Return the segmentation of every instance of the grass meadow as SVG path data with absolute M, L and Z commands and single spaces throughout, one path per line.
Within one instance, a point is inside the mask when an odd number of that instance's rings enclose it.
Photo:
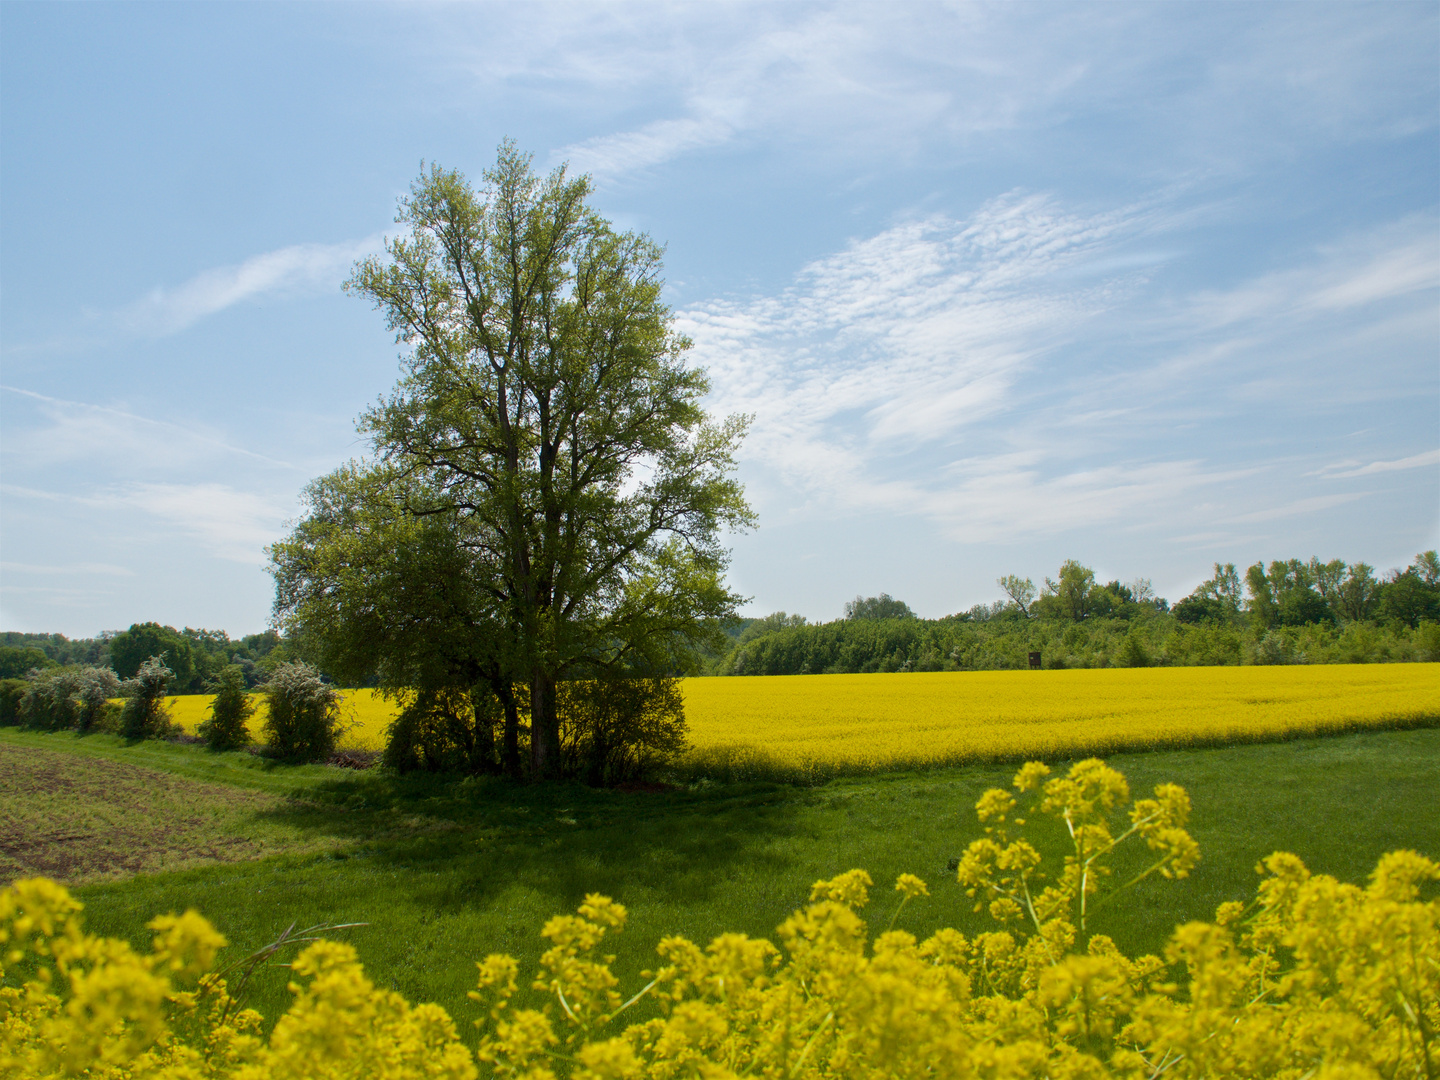
M 725 930 L 766 936 L 805 899 L 811 882 L 856 867 L 868 868 L 879 886 L 867 914 L 873 923 L 888 921 L 895 901 L 888 884 L 903 871 L 923 877 L 934 895 L 908 905 L 897 926 L 922 936 L 945 924 L 969 931 L 982 927 L 945 864 L 979 834 L 972 804 L 987 787 L 1008 785 L 1014 766 L 987 764 L 842 777 L 810 786 L 754 781 L 698 782 L 659 792 L 633 792 L 275 765 L 245 753 L 215 754 L 193 745 L 123 742 L 114 736 L 0 732 L 0 842 L 6 877 L 41 871 L 57 844 L 67 847 L 90 931 L 147 942 L 146 922 L 157 913 L 197 907 L 240 949 L 260 947 L 293 922 L 367 922 L 347 932 L 372 978 L 416 1001 L 437 1001 L 468 1031 L 476 959 L 497 951 L 534 963 L 544 921 L 598 890 L 628 905 L 632 920 L 616 946 L 621 977 L 637 981 L 663 935 L 682 934 L 703 942 Z M 1203 859 L 1185 882 L 1148 881 L 1098 925 L 1128 950 L 1157 950 L 1178 921 L 1211 916 L 1218 902 L 1254 895 L 1256 860 L 1276 849 L 1294 850 L 1314 869 L 1359 882 L 1383 852 L 1402 847 L 1440 853 L 1440 728 L 1423 727 L 1212 747 L 1139 751 L 1108 755 L 1139 793 L 1167 780 L 1183 784 L 1195 802 L 1191 827 Z M 284 968 L 262 976 L 254 1004 L 272 1018 L 288 1005 Z M 57 767 L 60 754 L 76 799 L 46 793 L 45 770 Z M 206 850 L 208 865 L 175 865 L 165 851 Z M 111 865 L 128 857 L 130 869 L 118 878 Z

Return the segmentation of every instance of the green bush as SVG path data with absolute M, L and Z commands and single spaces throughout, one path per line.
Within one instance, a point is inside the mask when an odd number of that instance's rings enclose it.
M 83 732 L 100 728 L 107 713 L 107 702 L 121 689 L 120 681 L 110 668 L 71 666 L 32 671 L 18 705 L 18 719 L 23 725 L 43 730 L 77 729 Z
M 135 740 L 166 736 L 172 728 L 165 702 L 166 691 L 174 676 L 173 671 L 164 664 L 163 656 L 152 656 L 139 666 L 136 676 L 125 683 L 124 688 L 128 699 L 123 708 L 120 720 L 121 734 L 128 739 Z
M 1440 661 L 1440 623 L 1430 622 L 1422 622 L 1413 634 L 1413 644 L 1416 659 L 1425 662 L 1433 662 Z
M 400 772 L 420 771 L 474 775 L 499 772 L 499 763 L 496 753 L 496 729 L 503 721 L 498 700 L 483 686 L 469 690 L 454 688 L 423 690 L 402 697 L 402 708 L 390 727 L 382 760 L 383 764 Z
M 616 678 L 565 681 L 559 684 L 562 770 L 595 786 L 641 780 L 677 759 L 687 747 L 687 727 L 678 679 L 666 677 Z
M 1150 665 L 1152 661 L 1141 636 L 1133 627 L 1122 641 L 1114 660 L 1115 666 L 1124 667 L 1145 667 Z
M 318 670 L 303 662 L 277 663 L 263 688 L 268 704 L 268 715 L 263 729 L 270 751 L 276 756 L 289 761 L 306 762 L 324 760 L 333 752 L 340 733 L 340 695 L 336 689 L 324 681 Z
M 6 678 L 0 681 L 0 726 L 15 726 L 21 723 L 20 706 L 29 684 L 27 680 L 22 678 Z
M 211 685 L 215 696 L 211 704 L 211 716 L 199 725 L 199 734 L 204 737 L 209 747 L 215 750 L 233 750 L 249 744 L 253 739 L 248 729 L 248 722 L 256 707 L 246 693 L 245 674 L 240 664 L 232 664 L 223 669 Z

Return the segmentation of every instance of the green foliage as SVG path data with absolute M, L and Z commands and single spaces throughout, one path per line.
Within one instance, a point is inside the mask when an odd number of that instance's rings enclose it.
M 849 619 L 868 619 L 872 620 L 891 619 L 911 619 L 918 618 L 905 602 L 893 598 L 888 594 L 882 592 L 879 596 L 866 598 L 859 596 L 844 605 L 844 618 Z
M 269 709 L 263 730 L 271 753 L 286 761 L 307 762 L 324 760 L 333 752 L 340 732 L 340 695 L 334 687 L 326 682 L 315 668 L 303 662 L 278 663 L 263 688 Z
M 163 656 L 171 673 L 171 683 L 178 693 L 187 691 L 196 672 L 195 656 L 191 643 L 172 627 L 164 626 L 154 622 L 133 624 L 128 630 L 116 634 L 110 641 L 110 653 L 115 672 L 122 679 L 136 678 L 142 666 L 152 658 Z
M 1334 612 L 1316 586 L 1318 581 L 1315 566 L 1293 559 L 1287 561 L 1272 561 L 1267 569 L 1259 562 L 1247 569 L 1246 579 L 1251 616 L 1258 628 L 1296 627 L 1314 623 L 1334 623 L 1336 619 Z
M 609 785 L 646 779 L 679 757 L 687 747 L 687 728 L 678 680 L 669 677 L 568 680 L 560 684 L 562 725 L 561 748 L 566 774 L 578 777 L 592 785 Z
M 485 684 L 479 684 L 467 691 L 453 688 L 408 690 L 401 693 L 402 707 L 390 729 L 382 759 L 385 765 L 401 773 L 418 771 L 475 775 L 500 772 L 502 764 L 496 739 L 497 730 L 504 722 L 502 705 Z
M 1426 551 L 1406 571 L 1395 571 L 1378 583 L 1368 564 L 1292 560 L 1250 567 L 1248 605 L 1235 564 L 1215 564 L 1213 577 L 1171 608 L 1154 594 L 1148 581 L 1096 583 L 1091 569 L 1069 559 L 1037 599 L 1031 580 L 1009 575 L 998 580 L 1008 599 L 941 619 L 847 619 L 816 625 L 783 613 L 755 621 L 709 669 L 714 674 L 805 674 L 1026 668 L 1030 652 L 1040 652 L 1045 668 L 1163 665 L 1408 662 L 1440 659 L 1440 559 Z
M 164 701 L 175 674 L 166 664 L 162 654 L 150 657 L 140 664 L 133 678 L 126 681 L 123 688 L 127 697 L 120 719 L 121 734 L 127 739 L 134 740 L 162 737 L 170 733 L 172 727 Z
M 1114 662 L 1117 667 L 1145 667 L 1150 665 L 1151 661 L 1149 652 L 1145 646 L 1143 638 L 1137 627 L 1132 626 L 1123 641 Z
M 21 704 L 29 683 L 26 679 L 6 678 L 0 681 L 0 726 L 14 726 L 21 723 Z
M 285 647 L 278 633 L 272 630 L 233 640 L 223 631 L 186 627 L 182 630 L 152 622 L 133 624 L 128 630 L 96 639 L 66 643 L 71 651 L 99 651 L 122 678 L 134 677 L 143 662 L 151 656 L 163 654 L 174 675 L 170 690 L 175 693 L 202 693 L 224 668 L 234 663 L 241 668 L 247 688 L 253 688 L 264 676 L 269 666 L 285 658 Z M 53 647 L 47 643 L 40 646 L 51 652 Z
M 1036 606 L 1036 614 L 1079 622 L 1095 613 L 1097 598 L 1092 595 L 1095 590 L 1095 572 L 1072 559 L 1064 562 L 1060 568 L 1058 581 L 1046 578 L 1041 600 Z
M 0 646 L 0 679 L 24 678 L 32 669 L 44 669 L 57 666 L 55 661 L 50 659 L 43 650 L 33 646 Z
M 103 634 L 96 638 L 71 640 L 60 634 L 10 632 L 0 632 L 0 647 L 25 649 L 32 648 L 40 650 L 46 658 L 56 664 L 67 666 L 109 666 L 108 642 L 111 635 Z
M 1417 661 L 1440 662 L 1440 624 L 1432 622 L 1420 623 L 1413 637 Z
M 1164 609 L 1164 602 L 1155 600 L 1151 583 L 1142 578 L 1127 586 L 1117 580 L 1102 584 L 1096 582 L 1094 571 L 1072 559 L 1061 565 L 1058 582 L 1047 577 L 1041 595 L 1034 599 L 1034 586 L 1029 580 L 1010 575 L 999 579 L 998 583 L 1010 598 L 1011 606 L 1023 616 L 1081 623 L 1089 619 L 1108 617 L 1131 619 Z
M 739 599 L 724 586 L 723 530 L 746 527 L 753 518 L 731 473 L 745 418 L 713 422 L 703 411 L 706 375 L 683 361 L 688 346 L 663 302 L 659 246 L 643 235 L 617 232 L 588 205 L 589 179 L 534 175 L 528 157 L 506 142 L 479 192 L 460 173 L 433 167 L 421 175 L 399 208 L 402 237 L 356 267 L 346 289 L 375 302 L 410 352 L 395 392 L 362 417 L 361 429 L 375 448 L 375 463 L 343 469 L 310 486 L 307 516 L 270 552 L 277 589 L 276 613 L 305 654 L 336 672 L 374 671 L 381 687 L 440 693 L 485 682 L 506 712 L 503 757 L 517 773 L 519 693 L 528 696 L 530 774 L 554 778 L 562 769 L 558 682 L 579 674 L 620 669 L 678 670 L 723 638 L 718 625 L 733 616 Z
M 1028 667 L 1028 653 L 1039 651 L 1045 668 L 1086 668 L 1134 665 L 1143 655 L 1151 665 L 1206 666 L 1252 663 L 1354 663 L 1407 662 L 1440 658 L 1440 631 L 1435 623 L 1423 623 L 1413 631 L 1404 626 L 1355 623 L 1338 626 L 1328 623 L 1265 630 L 1243 623 L 1224 622 L 1188 623 L 1152 608 L 1130 619 L 1108 616 L 1091 616 L 1081 623 L 1049 618 L 1024 619 L 1017 613 L 972 612 L 936 620 L 839 621 L 782 628 L 740 643 L 711 670 L 716 674 L 757 675 L 844 673 L 890 671 L 1022 669 Z
M 0 633 L 0 656 L 10 655 L 5 650 L 37 650 L 46 662 L 30 664 L 14 674 L 22 676 L 32 667 L 45 667 L 55 665 L 112 667 L 112 642 L 120 638 L 125 662 L 122 677 L 134 674 L 143 660 L 162 651 L 177 653 L 182 646 L 189 649 L 195 669 L 188 685 L 176 684 L 176 689 L 185 692 L 201 692 L 208 681 L 225 666 L 234 662 L 244 669 L 248 686 L 252 687 L 262 677 L 269 653 L 281 645 L 281 637 L 273 629 L 232 641 L 225 632 L 186 628 L 182 631 L 150 623 L 137 625 L 122 633 L 105 632 L 97 637 L 71 640 L 60 634 Z M 135 647 L 135 641 L 148 637 L 156 647 L 150 652 Z
M 212 685 L 214 696 L 211 706 L 211 716 L 199 725 L 199 734 L 205 738 L 208 746 L 216 750 L 231 750 L 247 745 L 251 740 L 247 722 L 256 708 L 246 692 L 245 673 L 239 665 L 229 665 L 221 671 Z
M 108 701 L 120 690 L 120 682 L 109 668 L 68 666 L 33 672 L 18 704 L 19 721 L 26 726 L 43 730 L 77 729 L 83 732 L 104 726 L 108 710 Z
M 808 624 L 806 618 L 797 614 L 793 615 L 781 611 L 757 619 L 747 620 L 747 623 L 735 638 L 735 643 L 742 644 L 775 631 Z
M 1023 616 L 1030 617 L 1029 607 L 1036 598 L 1036 587 L 1030 578 L 1022 579 L 1016 575 L 1006 575 L 996 580 L 997 584 L 1005 592 L 1014 608 Z
M 1219 599 L 1202 595 L 1192 594 L 1175 603 L 1172 612 L 1177 621 L 1191 625 L 1223 624 L 1228 621 L 1231 613 L 1225 604 Z
M 1435 582 L 1427 580 L 1427 574 L 1422 572 L 1424 564 L 1418 561 L 1404 572 L 1391 573 L 1377 591 L 1376 613 L 1379 619 L 1415 628 L 1425 621 L 1434 622 L 1440 621 L 1440 587 Z

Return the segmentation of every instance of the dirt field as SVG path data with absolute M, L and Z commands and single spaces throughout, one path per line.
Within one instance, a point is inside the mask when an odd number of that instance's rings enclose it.
M 208 783 L 124 763 L 41 749 L 0 746 L 0 883 L 32 875 L 45 875 L 72 884 L 148 872 L 251 859 L 283 851 L 304 851 L 333 846 L 335 838 L 298 826 L 285 811 L 290 801 L 279 795 Z

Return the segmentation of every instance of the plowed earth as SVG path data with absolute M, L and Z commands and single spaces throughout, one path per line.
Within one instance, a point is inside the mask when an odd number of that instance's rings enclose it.
M 294 826 L 282 819 L 288 800 L 279 795 L 208 783 L 124 763 L 54 751 L 0 745 L 0 884 L 21 877 L 43 875 L 74 884 L 148 872 L 251 859 L 283 851 L 299 851 L 333 846 L 333 839 Z

